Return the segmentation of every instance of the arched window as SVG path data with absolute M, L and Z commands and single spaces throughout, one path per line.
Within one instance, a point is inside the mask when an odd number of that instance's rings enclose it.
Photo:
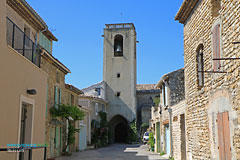
M 123 36 L 118 34 L 118 35 L 115 36 L 114 41 L 114 57 L 119 57 L 123 56 Z
M 204 45 L 200 44 L 197 49 L 197 73 L 198 71 L 197 75 L 198 87 L 200 87 L 200 88 L 204 86 L 204 67 L 203 52 L 203 46 Z

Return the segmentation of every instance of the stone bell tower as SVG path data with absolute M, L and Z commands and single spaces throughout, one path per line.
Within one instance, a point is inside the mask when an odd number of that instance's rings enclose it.
M 106 27 L 104 29 L 104 43 L 103 76 L 103 81 L 106 82 L 106 91 L 105 95 L 109 105 L 107 106 L 108 119 L 110 122 L 116 116 L 120 117 L 130 122 L 136 117 L 136 33 L 135 28 L 133 23 L 122 23 L 120 24 L 106 24 Z

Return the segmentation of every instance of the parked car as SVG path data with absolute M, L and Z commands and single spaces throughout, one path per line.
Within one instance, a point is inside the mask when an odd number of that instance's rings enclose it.
M 149 138 L 149 132 L 145 132 L 143 136 L 143 143 L 146 144 L 148 142 Z

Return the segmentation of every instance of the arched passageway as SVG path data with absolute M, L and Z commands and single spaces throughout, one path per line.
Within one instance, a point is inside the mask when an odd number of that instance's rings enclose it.
M 128 138 L 129 140 L 128 135 L 129 125 L 127 120 L 122 116 L 118 115 L 115 116 L 111 119 L 109 123 L 109 127 L 111 134 L 111 136 L 109 140 L 112 143 L 128 143 Z

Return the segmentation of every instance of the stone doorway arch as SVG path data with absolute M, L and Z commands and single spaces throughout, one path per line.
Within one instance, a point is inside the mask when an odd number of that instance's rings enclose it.
M 109 122 L 109 128 L 111 137 L 110 135 L 109 140 L 112 143 L 128 143 L 129 137 L 129 121 L 128 123 L 127 119 L 120 115 L 117 115 L 113 117 Z

